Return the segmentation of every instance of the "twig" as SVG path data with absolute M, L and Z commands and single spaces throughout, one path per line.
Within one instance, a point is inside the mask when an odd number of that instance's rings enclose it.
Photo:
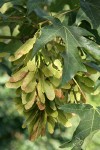
M 78 88 L 82 95 L 85 101 L 86 101 L 86 97 L 84 93 L 79 85 L 75 79 L 73 77 L 73 80 L 78 87 Z
M 66 14 L 70 12 L 72 12 L 79 9 L 81 7 L 77 7 L 77 8 L 70 10 L 60 13 L 58 13 L 55 15 L 51 17 L 57 17 L 57 16 L 61 17 L 61 16 Z M 45 21 L 38 23 L 39 24 L 43 25 L 44 24 L 48 22 L 49 22 L 49 20 L 45 20 Z

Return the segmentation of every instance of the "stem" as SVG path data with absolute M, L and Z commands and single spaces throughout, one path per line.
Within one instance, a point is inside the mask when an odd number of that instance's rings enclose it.
M 84 99 L 86 102 L 86 97 L 84 93 L 79 85 L 75 79 L 73 77 L 73 80 L 78 87 L 78 88 Z
M 55 17 L 59 16 L 59 17 L 66 14 L 70 12 L 72 12 L 79 9 L 81 7 L 77 7 L 77 8 L 70 10 L 64 11 L 66 12 L 59 13 L 53 16 Z
M 66 14 L 70 12 L 72 12 L 79 9 L 81 7 L 77 7 L 77 8 L 70 10 L 64 11 L 66 12 L 58 13 L 52 17 L 57 17 L 57 16 L 61 17 L 61 16 Z M 42 25 L 48 22 L 49 22 L 49 20 L 45 20 L 45 21 L 38 23 Z

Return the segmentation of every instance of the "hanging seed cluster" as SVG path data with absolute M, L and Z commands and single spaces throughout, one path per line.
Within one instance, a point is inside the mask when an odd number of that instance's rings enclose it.
M 50 133 L 53 133 L 54 131 L 55 124 L 58 122 L 66 126 L 69 126 L 68 118 L 71 117 L 71 114 L 66 114 L 62 111 L 58 109 L 59 106 L 66 103 L 72 102 L 78 102 L 80 101 L 82 96 L 76 84 L 72 81 L 71 81 L 60 88 L 58 88 L 61 81 L 62 73 L 62 63 L 61 65 L 62 60 L 59 54 L 59 51 L 60 53 L 62 47 L 57 42 L 54 47 L 50 44 L 49 44 L 43 49 L 33 58 L 31 60 L 32 50 L 33 46 L 36 40 L 36 37 L 30 39 L 17 50 L 14 55 L 9 58 L 13 65 L 14 70 L 12 71 L 14 72 L 6 85 L 7 87 L 16 89 L 16 105 L 19 111 L 22 111 L 25 117 L 25 121 L 23 125 L 23 128 L 27 126 L 30 133 L 30 138 L 31 140 L 35 140 L 36 138 L 45 134 L 46 126 Z

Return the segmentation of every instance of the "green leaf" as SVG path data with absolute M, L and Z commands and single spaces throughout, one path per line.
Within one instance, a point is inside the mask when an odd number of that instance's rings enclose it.
M 72 140 L 70 144 L 72 143 L 76 148 L 77 144 L 79 147 L 79 145 L 81 146 L 84 141 L 85 138 L 91 133 L 96 130 L 99 130 L 100 128 L 100 107 L 94 108 L 92 108 L 94 107 L 88 104 L 67 104 L 62 106 L 61 105 L 60 109 L 67 113 L 73 113 L 77 114 L 80 118 L 81 119 L 79 124 L 74 133 Z
M 90 19 L 81 8 L 80 8 L 77 14 L 76 19 L 76 23 L 78 26 L 80 22 L 84 20 L 88 21 L 91 25 L 92 27 L 92 23 Z
M 83 150 L 90 149 L 93 147 L 93 149 L 97 149 L 96 150 L 100 147 L 99 138 L 100 140 L 100 130 L 95 130 L 97 131 L 92 132 L 85 140 L 82 146 L 82 148 Z M 96 141 L 96 145 L 95 143 Z
M 34 45 L 33 52 L 33 56 L 46 44 L 53 39 L 58 36 L 60 36 L 63 40 L 65 44 L 65 50 L 62 56 L 64 60 L 64 65 L 62 79 L 62 85 L 64 84 L 74 77 L 75 74 L 79 71 L 86 71 L 84 65 L 82 64 L 81 57 L 80 58 L 79 53 L 77 47 L 83 47 L 83 43 L 80 40 L 79 42 L 80 37 L 82 37 L 86 35 L 90 34 L 90 33 L 83 29 L 78 27 L 70 27 L 58 22 L 57 21 L 56 25 L 52 25 L 43 27 L 41 32 L 42 32 L 40 37 L 36 42 Z
M 86 14 L 91 20 L 94 27 L 95 28 L 97 28 L 100 24 L 100 1 L 98 0 L 80 0 L 81 7 Z
M 47 0 L 33 0 L 35 1 L 31 0 L 28 0 L 27 5 L 28 13 L 30 13 L 35 9 L 40 7 L 38 6 L 45 5 L 47 2 Z

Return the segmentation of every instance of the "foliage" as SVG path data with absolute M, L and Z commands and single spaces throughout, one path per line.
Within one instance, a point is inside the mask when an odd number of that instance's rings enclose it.
M 12 68 L 11 70 L 6 66 L 8 74 L 10 75 L 12 70 L 12 75 L 9 80 L 5 85 L 10 88 L 16 89 L 16 96 L 15 101 L 18 111 L 23 113 L 25 117 L 25 121 L 23 124 L 23 128 L 28 127 L 30 135 L 30 139 L 34 140 L 40 136 L 44 135 L 47 128 L 50 133 L 53 133 L 55 127 L 58 122 L 66 127 L 70 125 L 69 119 L 73 116 L 73 112 L 79 115 L 81 120 L 78 127 L 74 133 L 71 144 L 76 143 L 74 149 L 80 149 L 86 137 L 94 132 L 99 129 L 99 125 L 95 125 L 93 121 L 96 117 L 96 121 L 100 122 L 99 112 L 99 108 L 93 109 L 92 106 L 85 104 L 81 104 L 88 102 L 86 94 L 99 94 L 99 79 L 100 74 L 98 73 L 100 70 L 100 45 L 99 34 L 100 22 L 99 17 L 100 11 L 99 7 L 100 2 L 96 0 L 93 2 L 90 0 L 66 0 L 59 0 L 59 2 L 55 0 L 44 0 L 46 1 L 38 0 L 6 0 L 2 1 L 0 1 L 1 10 L 0 17 L 0 25 L 3 29 L 8 28 L 9 31 L 7 35 L 0 35 L 0 50 L 1 66 L 4 67 L 4 57 L 9 57 L 9 62 L 11 62 Z M 91 121 L 91 125 L 95 126 L 94 130 L 89 124 L 85 124 L 87 114 L 92 115 Z M 83 130 L 87 131 L 86 134 L 84 134 Z M 80 140 L 83 142 L 80 145 Z M 82 132 L 80 136 L 79 132 Z M 6 7 L 6 10 L 3 8 Z M 62 110 L 59 108 L 63 108 Z M 91 128 L 91 130 L 87 130 Z

